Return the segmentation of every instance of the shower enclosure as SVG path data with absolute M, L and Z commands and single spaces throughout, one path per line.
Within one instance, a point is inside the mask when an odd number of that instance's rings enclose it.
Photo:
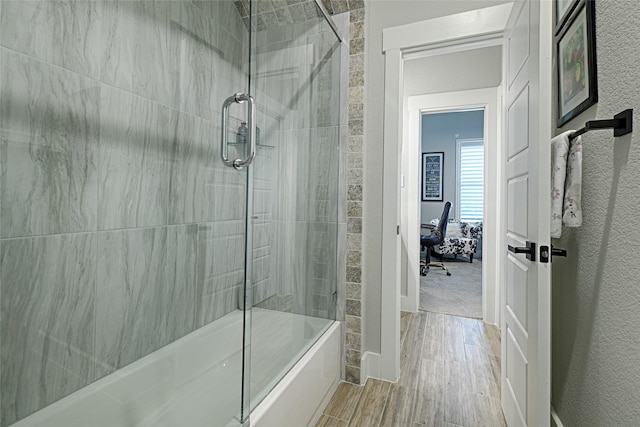
M 346 49 L 314 0 L 55 1 L 1 0 L 0 11 L 0 427 L 13 425 L 198 426 L 247 425 L 252 410 L 336 319 L 339 161 L 342 116 L 340 110 L 341 59 Z

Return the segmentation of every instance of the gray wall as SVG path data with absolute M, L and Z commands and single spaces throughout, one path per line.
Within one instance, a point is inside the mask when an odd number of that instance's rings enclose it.
M 403 91 L 405 96 L 420 95 L 500 86 L 502 70 L 502 52 L 501 45 L 433 56 L 405 61 L 403 71 L 405 78 Z
M 427 223 L 432 219 L 440 217 L 446 201 L 451 201 L 452 206 L 449 218 L 455 218 L 457 186 L 456 181 L 456 141 L 460 139 L 483 138 L 484 126 L 484 110 L 427 114 L 422 115 L 422 127 L 421 131 L 422 143 L 422 152 L 444 152 L 444 175 L 443 186 L 444 200 L 440 202 L 421 202 L 421 223 Z
M 412 1 L 394 0 L 392 1 L 371 1 L 365 3 L 367 8 L 366 53 L 365 124 L 364 181 L 366 185 L 364 189 L 363 214 L 363 283 L 366 283 L 363 310 L 366 314 L 364 344 L 363 351 L 380 352 L 381 322 L 381 294 L 382 220 L 383 146 L 384 90 L 384 55 L 382 51 L 382 29 L 466 11 L 502 4 L 510 2 L 503 0 L 462 0 L 458 1 L 442 0 Z
M 627 108 L 635 108 L 634 133 L 614 140 L 611 130 L 591 132 L 583 135 L 583 185 L 582 192 L 583 226 L 575 229 L 564 229 L 562 238 L 554 241 L 554 245 L 568 250 L 568 258 L 555 258 L 553 263 L 552 384 L 552 402 L 564 426 L 637 426 L 640 419 L 640 285 L 640 263 L 636 260 L 640 247 L 640 172 L 640 138 L 639 125 L 640 99 L 638 63 L 640 59 L 640 10 L 635 2 L 624 0 L 595 1 L 596 8 L 599 103 L 561 129 L 580 129 L 586 120 L 611 118 L 615 114 Z

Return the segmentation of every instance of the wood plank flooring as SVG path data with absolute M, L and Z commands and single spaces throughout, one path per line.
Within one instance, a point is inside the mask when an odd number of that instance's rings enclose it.
M 318 427 L 345 427 L 350 426 L 373 427 L 409 426 L 474 427 L 478 426 L 497 427 L 506 426 L 500 405 L 500 343 L 499 332 L 496 327 L 484 324 L 481 320 L 452 316 L 428 312 L 402 313 L 401 322 L 401 372 L 397 384 L 369 378 L 364 387 L 342 382 L 316 425 Z

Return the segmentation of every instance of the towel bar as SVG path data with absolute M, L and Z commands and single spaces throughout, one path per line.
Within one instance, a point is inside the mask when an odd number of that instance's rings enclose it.
M 591 130 L 613 128 L 614 132 L 614 137 L 622 136 L 632 132 L 633 113 L 633 109 L 627 109 L 618 114 L 615 115 L 613 119 L 605 120 L 597 120 L 587 121 L 584 127 L 572 133 L 569 137 L 570 140 Z

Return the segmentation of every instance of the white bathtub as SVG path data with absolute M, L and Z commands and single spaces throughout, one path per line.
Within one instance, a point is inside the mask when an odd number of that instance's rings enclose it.
M 238 425 L 241 385 L 242 312 L 236 311 L 91 384 L 14 424 L 15 427 L 130 427 L 212 427 Z M 262 309 L 254 308 L 252 312 L 252 343 L 250 384 L 252 409 L 250 424 L 257 427 L 306 426 L 315 422 L 338 385 L 340 373 L 341 326 L 339 322 Z

